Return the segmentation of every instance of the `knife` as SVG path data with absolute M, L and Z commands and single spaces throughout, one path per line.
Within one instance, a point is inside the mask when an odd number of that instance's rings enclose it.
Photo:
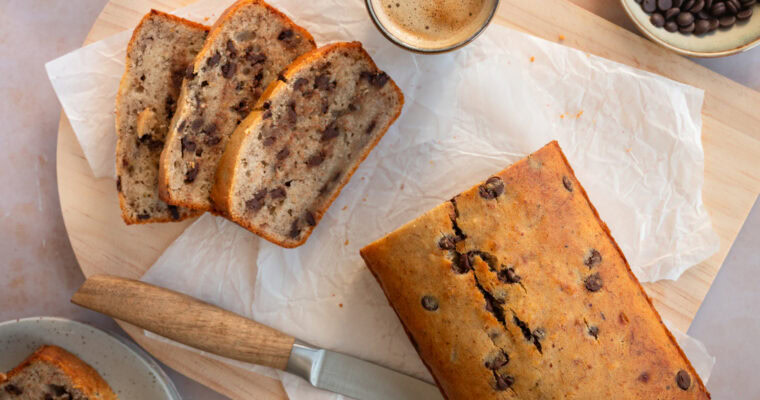
M 105 314 L 189 346 L 225 357 L 287 371 L 305 379 L 314 386 L 361 400 L 383 400 L 387 399 L 414 400 L 428 399 L 439 400 L 444 399 L 436 386 L 403 374 L 351 356 L 315 347 L 272 328 L 186 295 L 139 281 L 107 275 L 98 275 L 88 278 L 70 300 L 75 304 Z

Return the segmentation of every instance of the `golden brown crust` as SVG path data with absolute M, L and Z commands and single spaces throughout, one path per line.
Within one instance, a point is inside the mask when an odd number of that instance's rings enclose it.
M 226 22 L 228 18 L 238 10 L 253 4 L 257 4 L 266 8 L 286 25 L 298 32 L 303 37 L 314 47 L 316 43 L 312 35 L 304 28 L 297 24 L 281 11 L 262 0 L 238 0 L 224 11 L 212 26 L 204 46 L 198 54 L 195 63 L 195 68 L 198 69 L 200 64 L 205 58 L 207 53 L 213 50 L 213 46 L 216 39 L 221 33 L 222 25 Z M 164 201 L 170 204 L 200 211 L 212 211 L 209 207 L 201 206 L 192 201 L 190 198 L 183 198 L 175 196 L 173 192 L 169 190 L 169 155 L 167 151 L 163 151 L 159 163 L 159 197 Z M 166 141 L 167 144 L 176 141 L 178 132 L 170 128 Z M 182 107 L 184 103 L 180 101 L 170 126 L 174 126 L 178 117 L 182 114 Z M 179 97 L 184 98 L 186 91 L 186 86 L 183 84 Z
M 502 190 L 490 191 L 488 183 L 473 187 L 361 250 L 362 257 L 382 287 L 411 340 L 447 397 L 480 399 L 607 398 L 710 399 L 709 393 L 655 310 L 570 167 L 556 142 L 552 143 L 491 178 L 495 186 L 503 182 Z M 487 363 L 502 351 L 506 360 L 493 369 Z M 425 309 L 421 300 L 429 296 L 435 308 Z M 676 378 L 680 373 L 688 377 L 688 381 Z M 497 377 L 503 379 L 501 391 Z
M 77 357 L 65 350 L 57 346 L 49 345 L 44 345 L 38 349 L 24 361 L 7 374 L 7 379 L 11 379 L 15 375 L 20 373 L 31 364 L 39 362 L 49 364 L 61 370 L 72 380 L 74 388 L 79 389 L 85 395 L 94 400 L 119 400 L 108 384 L 95 369 Z
M 209 27 L 198 23 L 153 9 L 151 9 L 141 20 L 134 30 L 127 47 L 126 53 L 128 58 L 132 52 L 141 30 L 143 26 L 147 21 L 156 16 L 170 20 L 176 23 L 184 25 L 190 28 L 209 31 Z M 185 215 L 181 214 L 178 219 L 168 218 L 152 218 L 148 220 L 140 220 L 129 215 L 126 203 L 126 199 L 122 192 L 118 191 L 118 196 L 122 219 L 127 225 L 155 223 L 176 222 L 189 218 L 195 217 L 201 214 L 201 212 L 189 213 Z M 120 116 L 122 113 L 121 101 L 128 86 L 128 81 L 131 70 L 130 65 L 129 58 L 125 64 L 125 72 L 122 76 L 117 93 L 115 111 L 115 121 L 117 136 L 117 141 L 122 141 L 121 135 L 118 136 Z M 117 142 L 117 150 L 120 146 Z
M 286 88 L 287 84 L 278 79 L 270 83 L 259 99 L 252 112 L 239 126 L 233 134 L 226 148 L 217 168 L 216 180 L 211 192 L 211 198 L 217 212 L 250 231 L 277 245 L 287 248 L 294 248 L 304 244 L 327 210 L 343 189 L 357 169 L 383 137 L 387 131 L 400 115 L 404 102 L 404 96 L 400 89 L 392 79 L 387 80 L 400 100 L 396 112 L 371 143 L 369 143 L 355 163 L 351 164 L 324 207 L 313 212 L 316 223 L 297 241 L 290 241 L 282 240 L 271 233 L 251 224 L 247 219 L 234 218 L 229 211 L 232 207 L 231 187 L 235 187 L 235 180 L 238 175 L 237 170 L 239 166 L 237 154 L 240 150 L 246 135 L 244 127 L 251 126 L 261 119 L 263 104 Z M 329 53 L 347 49 L 359 50 L 368 61 L 374 70 L 380 70 L 359 41 L 334 43 L 315 49 L 300 56 L 293 61 L 282 74 L 287 81 L 303 67 L 315 61 L 323 58 Z

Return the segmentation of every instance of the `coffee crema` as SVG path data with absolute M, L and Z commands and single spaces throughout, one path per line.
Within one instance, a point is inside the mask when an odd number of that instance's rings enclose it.
M 372 0 L 372 6 L 377 18 L 384 28 L 399 40 L 414 47 L 425 49 L 440 49 L 455 45 L 465 41 L 477 33 L 487 23 L 496 0 Z

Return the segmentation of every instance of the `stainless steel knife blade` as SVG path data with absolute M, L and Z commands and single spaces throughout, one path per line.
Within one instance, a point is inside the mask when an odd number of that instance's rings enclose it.
M 310 382 L 313 386 L 362 400 L 443 400 L 443 396 L 435 385 L 354 357 L 349 356 L 336 352 L 314 347 L 299 341 L 294 344 L 285 370 L 301 377 Z

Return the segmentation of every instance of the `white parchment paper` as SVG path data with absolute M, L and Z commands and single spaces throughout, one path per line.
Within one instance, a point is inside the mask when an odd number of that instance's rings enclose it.
M 195 222 L 163 255 L 144 279 L 205 299 L 310 342 L 378 362 L 429 379 L 375 281 L 358 256 L 358 249 L 556 138 L 595 205 L 611 229 L 640 280 L 676 279 L 683 271 L 717 251 L 719 244 L 701 200 L 704 158 L 701 142 L 701 90 L 493 24 L 473 43 L 455 52 L 435 56 L 410 54 L 387 42 L 370 23 L 361 0 L 326 0 L 304 4 L 300 0 L 272 0 L 274 4 L 312 32 L 319 45 L 340 40 L 360 40 L 381 68 L 387 71 L 403 90 L 407 100 L 401 117 L 358 170 L 304 246 L 291 250 L 281 249 L 221 219 L 207 215 Z M 130 32 L 124 32 L 70 53 L 45 65 L 52 83 L 96 177 L 113 177 L 115 140 L 113 108 Z M 176 13 L 210 25 L 232 0 L 203 0 Z M 295 397 L 296 384 L 287 384 L 290 395 Z M 300 382 L 285 376 L 286 383 Z

